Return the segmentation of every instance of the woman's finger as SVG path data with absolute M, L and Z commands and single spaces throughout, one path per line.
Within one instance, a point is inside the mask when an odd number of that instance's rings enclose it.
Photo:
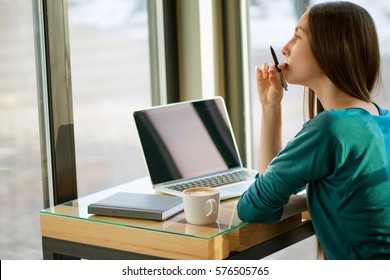
M 268 79 L 268 75 L 269 65 L 268 63 L 263 63 L 262 67 L 263 77 L 264 79 Z
M 276 92 L 282 92 L 283 90 L 281 83 L 281 81 L 279 75 L 275 66 L 273 65 L 272 64 L 269 68 L 268 72 L 269 76 L 269 80 L 272 86 Z
M 264 79 L 262 70 L 257 66 L 255 68 L 256 76 L 257 80 L 262 80 Z

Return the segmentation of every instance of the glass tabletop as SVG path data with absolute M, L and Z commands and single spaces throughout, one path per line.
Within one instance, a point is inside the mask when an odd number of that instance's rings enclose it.
M 211 239 L 219 235 L 227 233 L 231 231 L 247 225 L 238 218 L 236 209 L 238 198 L 221 201 L 219 218 L 217 222 L 213 224 L 203 225 L 193 225 L 186 222 L 184 211 L 180 212 L 174 216 L 164 221 L 159 221 L 125 218 L 120 218 L 88 214 L 88 205 L 118 192 L 149 193 L 155 193 L 148 177 L 145 177 L 140 179 L 118 186 L 56 206 L 41 210 L 41 214 L 55 215 L 94 222 L 110 224 L 117 226 L 130 227 L 181 235 L 191 236 L 196 238 Z

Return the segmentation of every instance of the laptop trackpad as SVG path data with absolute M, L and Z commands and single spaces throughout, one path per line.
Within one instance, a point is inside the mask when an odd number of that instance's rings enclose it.
M 241 196 L 249 187 L 254 181 L 255 180 L 251 180 L 249 181 L 225 187 L 220 187 L 220 199 L 222 200 L 235 197 Z

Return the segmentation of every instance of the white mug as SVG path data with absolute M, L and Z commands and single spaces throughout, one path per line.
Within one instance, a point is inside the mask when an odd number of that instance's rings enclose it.
M 182 193 L 184 208 L 185 216 L 188 223 L 201 225 L 202 224 L 209 224 L 214 223 L 218 220 L 219 212 L 220 198 L 220 194 L 218 189 L 214 188 L 196 187 L 198 188 L 191 188 L 183 191 Z

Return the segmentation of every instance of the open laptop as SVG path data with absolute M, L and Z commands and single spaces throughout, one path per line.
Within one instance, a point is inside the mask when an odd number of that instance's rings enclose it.
M 249 169 L 243 167 L 235 141 L 224 101 L 220 96 L 211 99 L 183 102 L 149 108 L 136 111 L 133 114 L 151 182 L 156 191 L 178 196 L 181 196 L 181 191 L 187 188 L 200 186 L 220 188 L 220 198 L 225 199 L 240 196 L 253 182 L 257 171 Z

